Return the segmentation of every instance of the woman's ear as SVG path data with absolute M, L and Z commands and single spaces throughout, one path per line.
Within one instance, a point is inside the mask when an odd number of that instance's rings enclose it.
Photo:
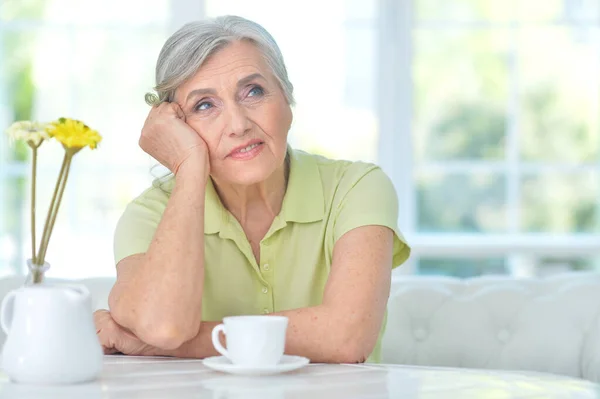
M 288 133 L 293 123 L 294 116 L 293 115 L 293 111 L 291 105 L 288 104 L 287 106 L 289 114 L 288 120 L 289 118 L 288 127 Z

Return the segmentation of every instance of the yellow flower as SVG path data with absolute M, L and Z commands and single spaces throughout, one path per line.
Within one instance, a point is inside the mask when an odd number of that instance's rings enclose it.
M 36 147 L 40 145 L 42 141 L 49 138 L 48 131 L 51 127 L 50 124 L 28 121 L 16 121 L 6 131 L 11 141 L 23 140 L 27 142 L 27 143 Z
M 68 118 L 60 118 L 59 120 L 52 123 L 52 127 L 49 131 L 50 135 L 62 144 L 65 148 L 78 149 L 88 146 L 92 149 L 95 149 L 102 138 L 98 132 L 90 128 L 81 121 Z

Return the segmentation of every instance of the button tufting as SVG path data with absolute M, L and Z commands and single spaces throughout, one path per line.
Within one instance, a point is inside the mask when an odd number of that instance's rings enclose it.
M 426 337 L 427 339 L 428 334 L 427 330 L 426 330 L 423 328 L 419 328 L 414 331 L 414 338 L 418 341 L 423 341 Z
M 497 335 L 498 340 L 504 343 L 508 342 L 511 336 L 510 332 L 505 329 L 504 329 L 500 331 L 499 331 Z

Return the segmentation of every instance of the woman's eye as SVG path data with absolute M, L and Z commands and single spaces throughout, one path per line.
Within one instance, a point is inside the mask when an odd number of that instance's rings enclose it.
M 196 111 L 201 111 L 210 109 L 213 106 L 212 103 L 211 103 L 207 101 L 202 101 L 204 102 L 200 102 L 195 108 Z
M 255 97 L 260 96 L 264 93 L 263 89 L 259 86 L 255 86 L 249 91 L 248 96 L 249 97 Z

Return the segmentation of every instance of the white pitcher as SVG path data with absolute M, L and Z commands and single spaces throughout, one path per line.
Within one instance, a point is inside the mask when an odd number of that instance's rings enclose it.
M 86 287 L 81 285 L 58 286 L 46 285 L 37 285 L 10 291 L 3 300 L 0 310 L 0 325 L 8 336 L 2 351 L 1 367 L 13 382 L 33 384 L 66 384 L 83 382 L 95 379 L 101 371 L 103 359 L 103 353 L 95 331 L 90 294 Z

